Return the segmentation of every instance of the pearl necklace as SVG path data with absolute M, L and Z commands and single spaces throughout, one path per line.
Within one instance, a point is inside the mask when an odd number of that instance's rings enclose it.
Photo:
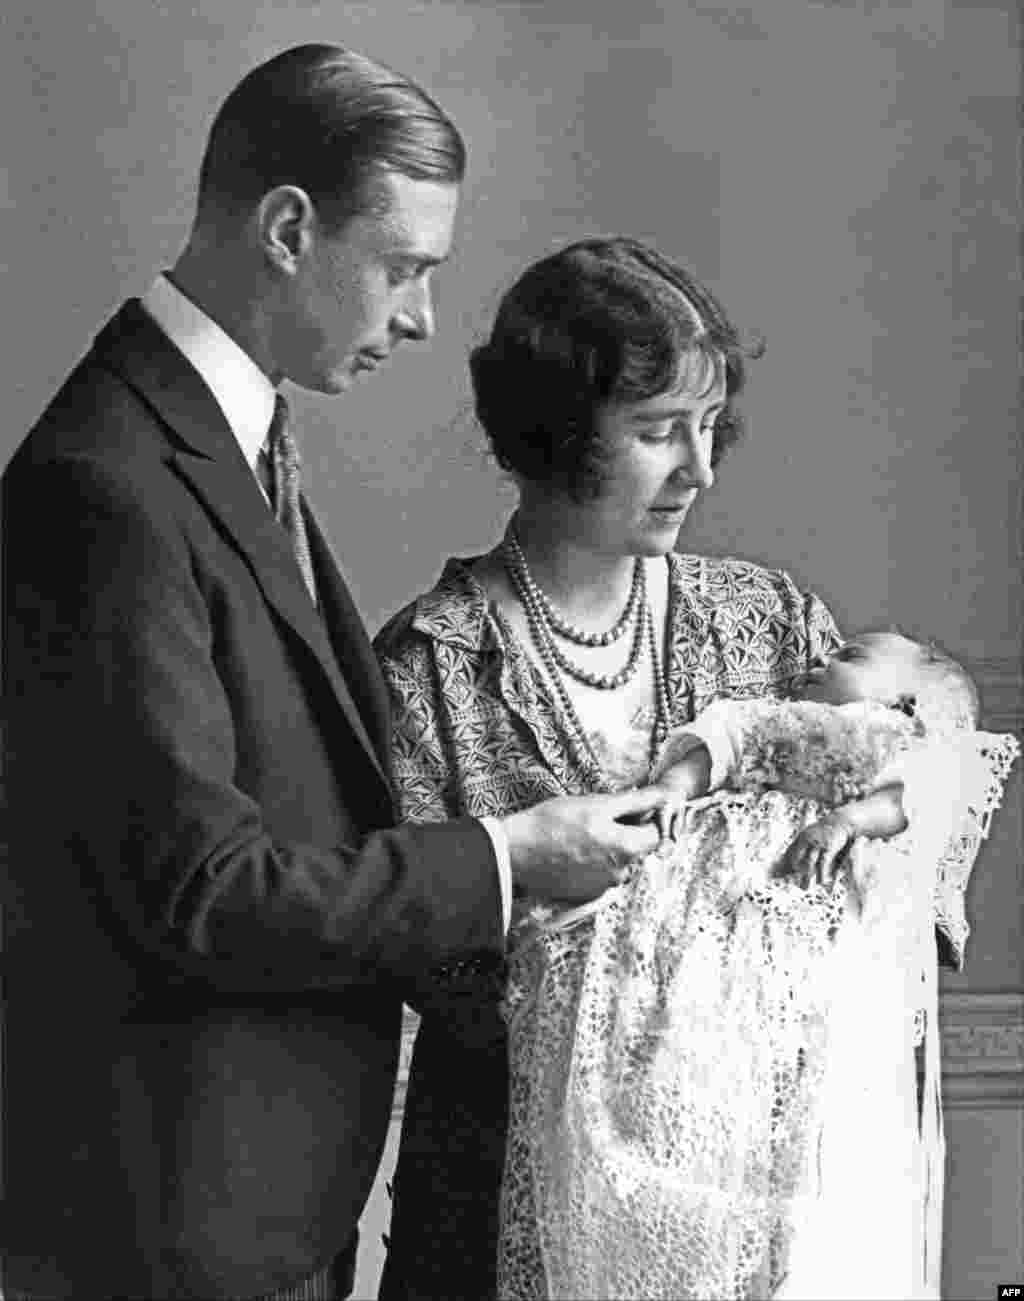
M 506 541 L 516 567 L 535 604 L 540 607 L 549 625 L 562 637 L 578 645 L 593 647 L 604 647 L 620 639 L 626 629 L 634 620 L 645 595 L 645 576 L 643 564 L 639 557 L 635 561 L 632 583 L 627 601 L 620 616 L 610 629 L 602 633 L 594 633 L 578 628 L 557 612 L 547 596 L 533 578 L 518 539 L 513 522 L 509 529 Z
M 614 690 L 628 683 L 636 673 L 644 643 L 646 600 L 646 584 L 642 565 L 640 569 L 640 600 L 637 610 L 631 647 L 623 668 L 612 674 L 595 673 L 576 663 L 555 643 L 552 625 L 547 613 L 546 601 L 541 599 L 540 589 L 533 578 L 521 548 L 510 536 L 507 540 L 505 559 L 506 567 L 525 611 L 532 636 L 538 647 L 543 643 L 546 653 L 564 673 L 585 684 L 600 690 Z
M 652 611 L 646 597 L 646 583 L 642 562 L 638 559 L 641 578 L 641 598 L 633 647 L 626 668 L 611 676 L 592 674 L 569 661 L 556 644 L 543 606 L 535 600 L 533 592 L 540 590 L 530 574 L 523 551 L 509 531 L 503 549 L 503 559 L 510 579 L 526 615 L 531 637 L 559 698 L 565 719 L 590 770 L 591 785 L 596 789 L 613 790 L 604 774 L 562 676 L 563 671 L 589 685 L 612 689 L 624 684 L 635 674 L 644 640 L 648 641 L 654 682 L 655 716 L 650 745 L 651 768 L 669 731 L 671 718 L 666 678 L 661 662 Z

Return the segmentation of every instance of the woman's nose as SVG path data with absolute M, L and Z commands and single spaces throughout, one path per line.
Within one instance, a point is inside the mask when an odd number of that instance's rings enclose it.
M 709 489 L 713 486 L 715 479 L 714 473 L 710 461 L 710 447 L 702 447 L 696 453 L 691 466 L 691 475 L 694 485 L 703 490 Z
M 693 486 L 702 490 L 710 488 L 714 482 L 714 472 L 711 465 L 712 438 L 708 435 L 696 431 L 685 441 L 686 455 L 679 472 Z

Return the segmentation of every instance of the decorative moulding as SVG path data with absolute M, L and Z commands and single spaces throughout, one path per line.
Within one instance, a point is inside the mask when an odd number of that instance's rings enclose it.
M 940 1000 L 943 1096 L 947 1108 L 966 1107 L 983 1108 L 1024 1106 L 1024 991 L 1015 990 L 1007 992 L 966 991 L 942 994 Z
M 1008 658 L 972 659 L 967 666 L 978 688 L 981 699 L 981 721 L 984 728 L 991 731 L 1010 731 L 1021 733 L 1024 729 L 1024 670 L 1019 662 Z

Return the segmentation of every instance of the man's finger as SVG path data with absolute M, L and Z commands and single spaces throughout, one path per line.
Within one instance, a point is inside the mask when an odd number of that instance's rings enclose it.
M 665 791 L 655 786 L 649 786 L 600 797 L 604 802 L 611 817 L 621 821 L 627 815 L 637 815 L 651 812 L 664 805 Z
M 661 836 L 654 819 L 638 825 L 623 826 L 621 842 L 624 853 L 629 857 L 637 857 L 652 852 L 659 844 Z

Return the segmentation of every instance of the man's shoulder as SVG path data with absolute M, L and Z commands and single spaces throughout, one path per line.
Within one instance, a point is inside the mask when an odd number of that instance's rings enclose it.
M 402 607 L 385 623 L 374 639 L 375 650 L 382 659 L 397 660 L 409 654 L 415 647 L 452 646 L 464 651 L 478 651 L 483 645 L 487 620 L 487 599 L 485 593 L 473 575 L 469 561 L 450 557 L 435 585 Z
M 37 472 L 53 464 L 74 461 L 106 462 L 141 471 L 161 459 L 167 445 L 162 426 L 141 396 L 129 383 L 90 354 L 76 366 L 18 447 L 8 469 L 12 475 Z

